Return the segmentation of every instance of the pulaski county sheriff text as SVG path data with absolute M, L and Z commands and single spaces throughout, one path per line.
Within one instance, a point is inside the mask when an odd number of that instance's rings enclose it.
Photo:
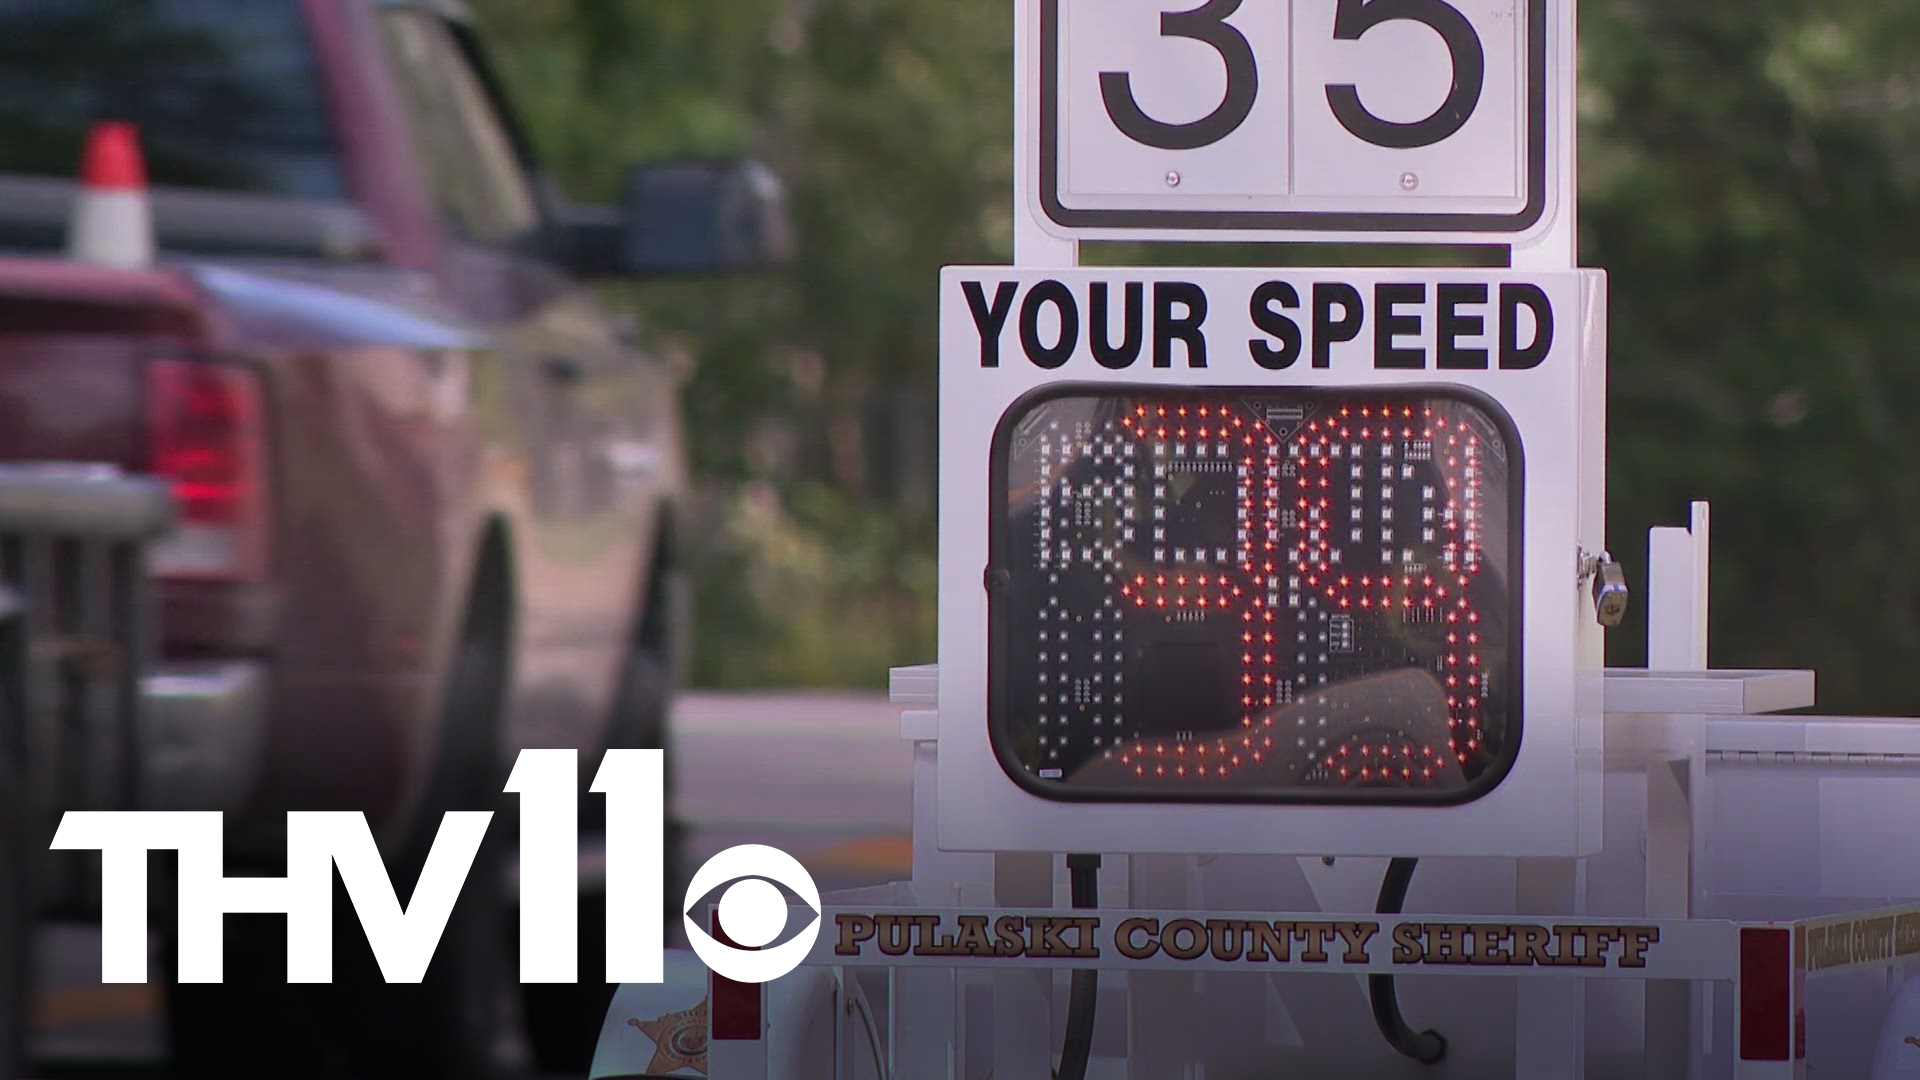
M 1610 924 L 1565 924 L 1400 922 L 1388 929 L 1378 921 L 1277 921 L 1135 917 L 1118 921 L 1105 933 L 1101 917 L 1087 916 L 887 915 L 837 914 L 835 955 L 856 958 L 875 950 L 886 956 L 1058 959 L 1098 959 L 1106 946 L 1128 960 L 1143 961 L 1159 956 L 1187 962 L 1205 957 L 1225 963 L 1370 965 L 1384 948 L 1395 965 L 1469 965 L 1515 967 L 1647 967 L 1647 951 L 1660 941 L 1659 928 Z

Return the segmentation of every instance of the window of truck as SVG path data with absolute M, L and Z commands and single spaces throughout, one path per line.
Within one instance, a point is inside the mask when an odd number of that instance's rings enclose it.
M 87 131 L 96 119 L 126 120 L 138 124 L 151 180 L 157 185 L 344 202 L 349 197 L 316 58 L 299 0 L 0 0 L 0 174 L 71 178 L 78 168 Z
M 421 158 L 437 206 L 447 225 L 466 241 L 508 248 L 532 235 L 540 225 L 540 204 L 518 156 L 511 129 L 490 100 L 485 82 L 463 53 L 450 27 L 436 16 L 400 8 L 386 10 L 382 25 L 400 88 L 412 140 Z

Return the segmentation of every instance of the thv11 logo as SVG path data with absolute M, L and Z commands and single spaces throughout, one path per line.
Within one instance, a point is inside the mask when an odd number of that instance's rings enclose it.
M 289 812 L 286 878 L 225 877 L 222 812 L 78 811 L 65 813 L 50 847 L 59 850 L 99 850 L 102 855 L 102 982 L 147 982 L 148 854 L 157 850 L 178 851 L 178 980 L 186 984 L 223 981 L 223 916 L 242 913 L 284 913 L 288 921 L 288 980 L 294 984 L 332 981 L 333 878 L 336 868 L 387 982 L 416 984 L 423 979 L 490 824 L 492 811 L 446 813 L 408 903 L 402 907 L 363 812 Z M 695 954 L 715 973 L 741 983 L 766 983 L 791 971 L 805 959 L 818 936 L 820 900 L 816 885 L 799 861 L 774 848 L 748 844 L 719 853 L 694 875 L 681 910 Z M 577 983 L 579 870 L 578 755 L 573 749 L 522 751 L 504 789 L 520 797 L 520 967 L 522 983 Z M 664 752 L 657 750 L 609 750 L 590 789 L 607 799 L 605 970 L 610 983 L 663 982 Z M 777 882 L 813 911 L 811 924 L 778 945 L 791 909 Z M 707 931 L 704 899 L 725 884 L 717 906 L 725 943 Z

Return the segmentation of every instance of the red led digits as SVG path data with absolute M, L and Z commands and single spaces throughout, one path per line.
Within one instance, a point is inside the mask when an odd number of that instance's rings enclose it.
M 1273 551 L 1280 537 L 1277 522 L 1278 472 L 1264 465 L 1278 440 L 1256 438 L 1249 417 L 1227 404 L 1172 407 L 1175 422 L 1193 421 L 1194 427 L 1175 426 L 1171 432 L 1148 423 L 1149 417 L 1166 416 L 1168 408 L 1135 405 L 1124 427 L 1152 449 L 1151 481 L 1154 499 L 1151 556 L 1156 571 L 1123 579 L 1122 596 L 1135 610 L 1147 609 L 1163 618 L 1198 621 L 1238 611 L 1244 623 L 1255 622 L 1254 609 L 1264 606 L 1255 570 L 1262 553 Z M 1165 517 L 1169 490 L 1180 477 L 1228 473 L 1235 474 L 1233 540 L 1227 544 L 1224 530 L 1210 543 L 1195 543 L 1173 532 Z M 1161 758 L 1211 757 L 1204 765 L 1175 764 L 1175 777 L 1223 778 L 1250 756 L 1255 762 L 1265 758 L 1244 738 L 1238 748 L 1230 738 L 1216 737 L 1210 742 L 1175 741 L 1171 746 L 1137 737 L 1118 759 L 1137 776 L 1165 776 Z M 1270 669 L 1274 659 L 1269 649 L 1244 651 L 1241 677 L 1242 727 L 1253 727 L 1255 709 L 1273 705 L 1275 679 Z
M 1056 397 L 1002 426 L 1014 436 L 1004 488 L 1016 519 L 996 510 L 1013 579 L 994 602 L 1016 616 L 1022 647 L 997 654 L 997 684 L 1015 687 L 1016 703 L 992 715 L 1003 762 L 1033 778 L 1096 794 L 1214 791 L 1235 798 L 1314 798 L 1313 789 L 1399 788 L 1411 799 L 1461 790 L 1512 749 L 1506 616 L 1489 619 L 1508 594 L 1506 556 L 1518 542 L 1505 534 L 1489 553 L 1486 528 L 1507 528 L 1504 502 L 1488 517 L 1489 499 L 1507 499 L 1505 445 L 1486 409 L 1439 394 L 1419 402 L 1356 391 L 1344 401 L 1315 392 L 1250 390 L 1228 398 L 1181 391 L 1146 398 Z
M 1444 621 L 1449 627 L 1441 660 L 1447 691 L 1447 753 L 1464 766 L 1480 747 L 1480 706 L 1484 697 L 1477 631 L 1463 637 L 1454 627 L 1479 623 L 1469 588 L 1482 565 L 1478 547 L 1482 489 L 1477 468 L 1478 438 L 1424 407 L 1418 429 L 1408 424 L 1413 408 L 1362 408 L 1357 433 L 1350 410 L 1344 410 L 1333 445 L 1311 425 L 1293 441 L 1296 459 L 1326 482 L 1344 471 L 1347 495 L 1344 539 L 1359 556 L 1369 544 L 1378 544 L 1378 572 L 1332 577 L 1326 596 L 1332 612 L 1362 611 L 1377 620 L 1394 619 L 1410 626 Z M 1432 745 L 1376 745 L 1362 740 L 1357 747 L 1363 762 L 1351 764 L 1352 744 L 1344 744 L 1321 760 L 1328 773 L 1344 780 L 1433 780 L 1438 749 Z M 1295 569 L 1311 586 L 1330 560 L 1316 557 L 1312 532 L 1296 548 Z M 1332 632 L 1327 636 L 1333 655 L 1356 649 L 1353 624 L 1345 615 L 1331 615 Z M 1442 523 L 1449 534 L 1438 570 L 1414 561 L 1439 541 Z M 1437 489 L 1426 470 L 1442 440 L 1447 450 Z M 1310 610 L 1320 598 L 1309 594 L 1304 601 Z M 1369 499 L 1377 475 L 1379 499 Z M 1396 414 L 1402 422 L 1397 428 L 1388 423 Z
M 1121 591 L 1132 606 L 1180 616 L 1239 608 L 1239 735 L 1171 745 L 1136 739 L 1120 756 L 1136 776 L 1161 775 L 1159 758 L 1215 755 L 1207 768 L 1176 767 L 1175 776 L 1225 776 L 1245 763 L 1261 764 L 1274 746 L 1275 709 L 1301 700 L 1347 668 L 1363 668 L 1363 638 L 1381 636 L 1375 624 L 1448 625 L 1440 665 L 1446 685 L 1447 745 L 1342 740 L 1330 749 L 1312 707 L 1298 711 L 1296 740 L 1331 776 L 1347 782 L 1432 782 L 1444 753 L 1464 765 L 1479 748 L 1483 698 L 1479 632 L 1458 629 L 1479 623 L 1469 588 L 1482 565 L 1478 550 L 1481 497 L 1478 438 L 1432 410 L 1404 405 L 1343 407 L 1309 420 L 1285 439 L 1256 437 L 1231 407 L 1174 408 L 1176 419 L 1214 420 L 1210 426 L 1173 429 L 1174 443 L 1155 445 L 1156 484 L 1179 468 L 1201 468 L 1209 438 L 1232 435 L 1235 520 L 1232 572 L 1134 574 Z M 1166 411 L 1137 405 L 1125 424 L 1142 439 L 1162 437 L 1144 421 Z M 1274 612 L 1285 611 L 1294 626 L 1292 643 L 1276 641 Z M 1438 568 L 1415 561 L 1438 546 L 1443 560 Z M 1176 563 L 1197 557 L 1171 539 Z M 1289 645 L 1295 650 L 1288 665 L 1281 655 Z M 1155 562 L 1165 561 L 1166 549 L 1156 547 Z

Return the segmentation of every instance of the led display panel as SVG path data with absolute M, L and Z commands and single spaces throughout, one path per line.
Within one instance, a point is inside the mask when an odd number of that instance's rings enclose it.
M 1519 751 L 1522 450 L 1508 415 L 1488 397 L 1457 387 L 1332 390 L 1128 388 L 1056 385 L 1030 393 L 1004 415 L 993 442 L 989 596 L 989 727 L 1000 766 L 1025 789 L 1050 800 L 1315 803 L 1462 804 L 1488 793 L 1506 776 Z

